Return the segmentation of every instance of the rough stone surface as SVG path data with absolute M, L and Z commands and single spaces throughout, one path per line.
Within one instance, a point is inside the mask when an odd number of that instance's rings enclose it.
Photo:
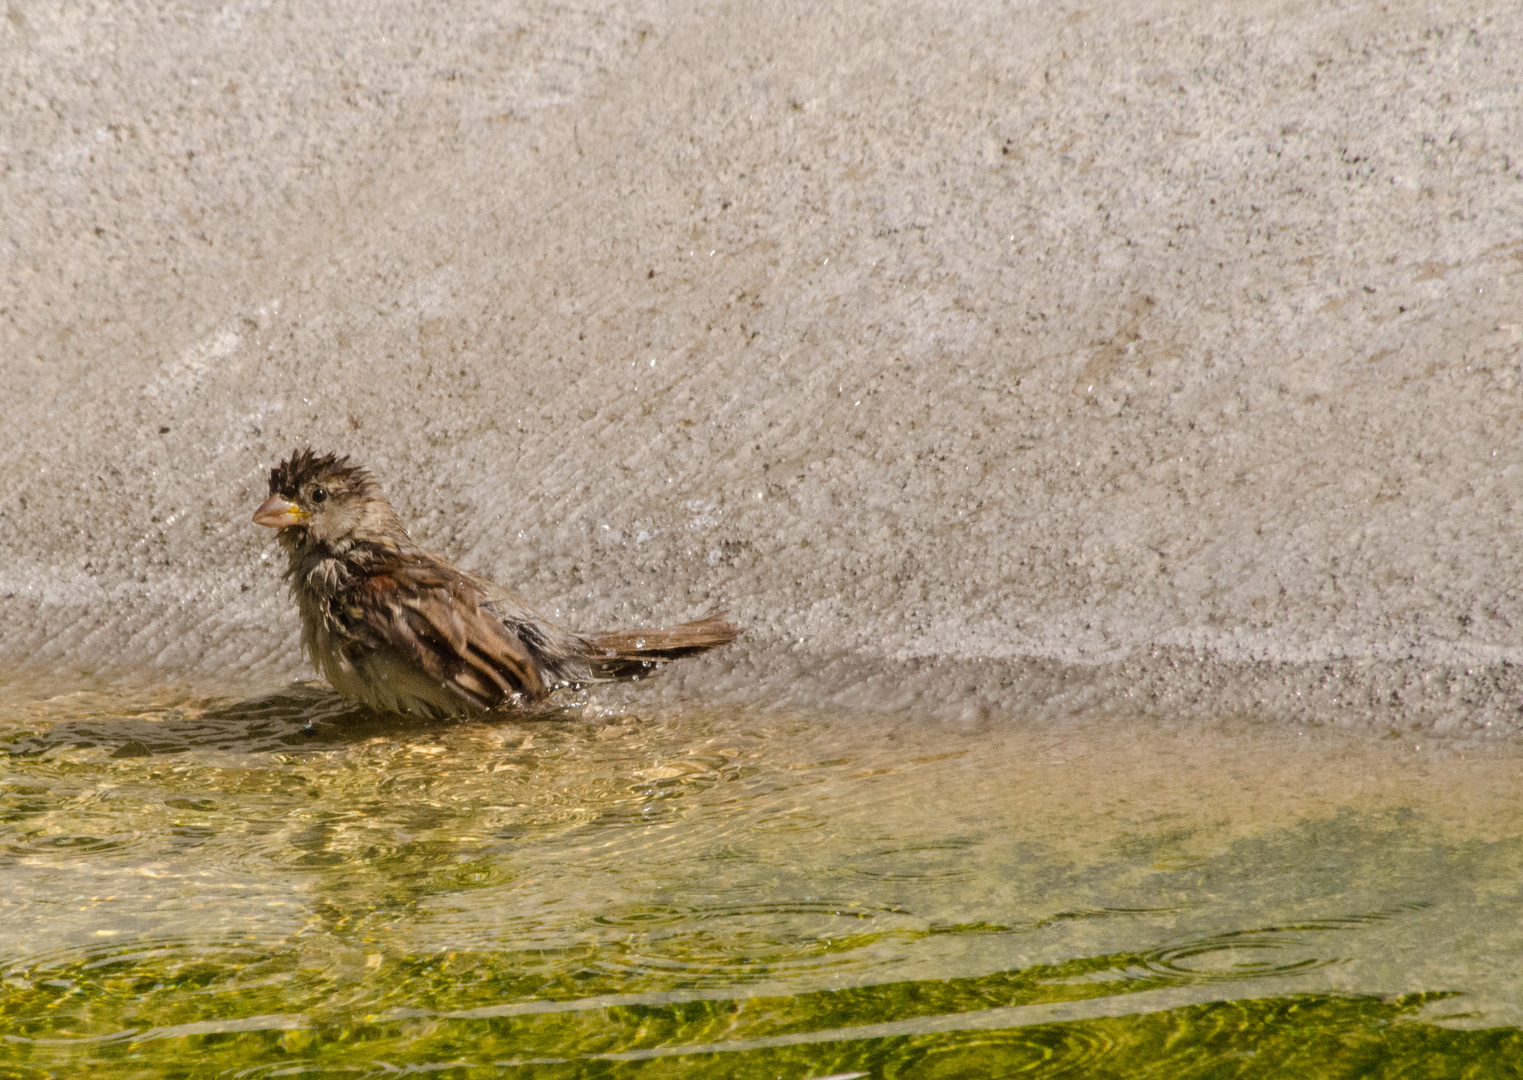
M 547 612 L 580 629 L 693 616 L 722 604 L 746 627 L 743 644 L 642 692 L 971 716 L 1098 707 L 1365 723 L 1373 731 L 1523 729 L 1523 561 L 1515 542 L 1523 452 L 1523 8 L 1504 3 L 718 4 L 543 5 L 259 2 L 94 5 L 13 0 L 0 24 L 0 354 L 11 396 L 0 444 L 0 656 L 7 670 L 274 685 L 303 671 L 272 537 L 248 523 L 269 467 L 297 445 L 346 450 L 372 467 L 425 544 L 519 588 Z

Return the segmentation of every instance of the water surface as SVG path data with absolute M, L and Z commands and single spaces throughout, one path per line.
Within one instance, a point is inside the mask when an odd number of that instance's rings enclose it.
M 1033 726 L 1011 716 L 953 726 L 893 718 L 693 710 L 676 714 L 577 702 L 535 716 L 420 727 L 353 710 L 318 688 L 247 701 L 96 691 L 38 699 L 14 692 L 0 707 L 0 1074 L 39 1078 L 108 1065 L 112 1075 L 366 1076 L 422 1065 L 451 1076 L 713 1075 L 771 1077 L 1434 1075 L 1505 1074 L 1519 1061 L 1523 944 L 1523 812 L 1516 750 L 1354 739 L 1229 722 L 1208 727 L 1091 719 Z

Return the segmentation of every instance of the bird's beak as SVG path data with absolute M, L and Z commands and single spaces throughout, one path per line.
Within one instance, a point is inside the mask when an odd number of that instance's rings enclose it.
M 255 524 L 276 529 L 285 528 L 303 523 L 310 515 L 298 506 L 278 496 L 272 496 L 258 507 L 252 519 Z

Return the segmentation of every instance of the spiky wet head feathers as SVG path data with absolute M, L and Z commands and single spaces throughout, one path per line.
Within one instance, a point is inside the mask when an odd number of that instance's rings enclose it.
M 367 471 L 351 463 L 347 455 L 318 454 L 309 448 L 296 452 L 270 472 L 271 499 L 290 504 L 290 517 L 279 520 L 281 542 L 293 551 L 314 544 L 335 553 L 353 549 L 357 545 L 380 543 L 391 547 L 408 542 L 406 533 L 380 488 Z
M 350 458 L 329 453 L 319 455 L 309 448 L 294 453 L 270 472 L 269 493 L 293 500 L 311 490 L 313 485 L 363 496 L 379 494 L 378 487 L 368 471 L 350 463 Z

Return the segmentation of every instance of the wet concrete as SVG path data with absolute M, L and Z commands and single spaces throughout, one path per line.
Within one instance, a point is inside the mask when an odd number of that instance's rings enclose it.
M 623 5 L 609 10 L 497 6 L 352 5 L 335 14 L 284 2 L 98 9 L 18 1 L 0 23 L 0 204 L 0 351 L 14 395 L 0 439 L 0 657 L 9 671 L 274 685 L 303 671 L 274 544 L 248 521 L 269 467 L 296 445 L 341 449 L 372 465 L 418 538 L 581 628 L 690 617 L 722 605 L 746 628 L 742 645 L 635 693 L 919 710 L 967 720 L 1073 709 L 1254 716 L 1400 732 L 1513 734 L 1523 718 L 1523 603 L 1516 546 L 1523 276 L 1523 14 L 1505 4 L 1267 4 Z

